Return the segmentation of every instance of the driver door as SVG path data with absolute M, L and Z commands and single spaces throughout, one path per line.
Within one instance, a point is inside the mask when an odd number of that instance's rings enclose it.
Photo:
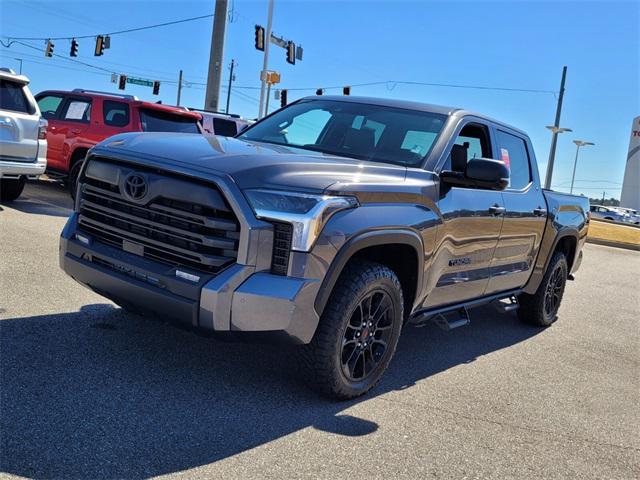
M 442 222 L 437 231 L 436 248 L 429 278 L 428 290 L 430 293 L 423 304 L 423 308 L 428 308 L 458 303 L 483 296 L 490 277 L 490 267 L 501 232 L 503 221 L 504 205 L 502 192 L 492 190 L 441 185 L 440 199 L 437 204 Z M 482 122 L 473 120 L 466 120 L 459 126 L 455 142 L 448 147 L 448 156 L 443 170 L 465 171 L 467 161 L 472 158 L 493 158 L 492 140 L 488 126 Z

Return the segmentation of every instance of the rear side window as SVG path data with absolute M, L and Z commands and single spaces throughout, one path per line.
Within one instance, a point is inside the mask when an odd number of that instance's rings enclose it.
M 213 125 L 215 134 L 218 135 L 230 137 L 237 135 L 237 127 L 235 122 L 219 118 L 213 118 Z
M 71 99 L 68 103 L 62 115 L 62 119 L 66 120 L 84 122 L 89 122 L 90 118 L 91 108 L 91 102 L 86 100 L 76 99 Z
M 0 82 L 0 109 L 23 113 L 33 114 L 35 111 L 24 92 L 22 84 L 3 79 Z
M 105 125 L 116 127 L 123 127 L 129 124 L 130 118 L 130 112 L 129 105 L 126 103 L 108 100 L 103 101 L 103 116 Z
M 521 138 L 502 131 L 498 131 L 497 135 L 501 159 L 508 166 L 510 173 L 509 188 L 518 190 L 527 186 L 531 181 L 531 177 L 529 157 L 525 141 Z
M 38 99 L 38 104 L 41 111 L 42 116 L 46 119 L 54 119 L 63 100 L 63 96 L 47 95 Z
M 154 132 L 169 132 L 192 133 L 200 133 L 196 120 L 192 118 L 169 114 L 164 112 L 147 109 L 140 109 L 140 117 L 143 131 Z

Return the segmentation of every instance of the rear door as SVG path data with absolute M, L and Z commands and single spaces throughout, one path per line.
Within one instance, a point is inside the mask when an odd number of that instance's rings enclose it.
M 33 162 L 37 158 L 38 148 L 39 117 L 33 98 L 26 90 L 26 84 L 4 78 L 0 80 L 0 158 L 8 161 Z
M 506 209 L 502 230 L 490 269 L 491 276 L 485 294 L 490 294 L 522 287 L 526 284 L 537 256 L 547 219 L 547 206 L 539 181 L 533 150 L 529 139 L 518 132 L 496 127 L 495 134 L 497 148 L 496 157 L 503 160 L 510 169 L 509 185 L 503 192 L 504 205 Z
M 67 172 L 70 153 L 70 145 L 76 137 L 82 136 L 88 130 L 91 117 L 92 101 L 90 97 L 79 96 L 73 95 L 66 98 L 61 108 L 56 121 L 51 123 L 47 131 L 48 151 L 48 167 L 63 172 Z

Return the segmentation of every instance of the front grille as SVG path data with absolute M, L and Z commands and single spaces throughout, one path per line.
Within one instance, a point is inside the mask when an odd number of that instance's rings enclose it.
M 272 273 L 280 275 L 287 275 L 292 238 L 292 225 L 285 223 L 274 223 L 274 237 L 271 270 Z
M 166 196 L 155 195 L 149 204 L 133 203 L 121 194 L 119 186 L 95 178 L 83 177 L 81 187 L 81 196 L 79 208 L 79 228 L 89 234 L 95 239 L 107 244 L 171 266 L 184 266 L 215 273 L 236 260 L 240 233 L 239 223 L 231 209 L 226 205 L 220 192 L 216 190 L 216 208 Z M 182 189 L 181 195 L 195 195 L 199 189 L 210 195 L 214 185 L 193 184 L 191 189 Z M 172 177 L 153 174 L 154 178 L 162 182 L 171 181 Z M 181 178 L 175 181 L 182 183 L 189 181 Z

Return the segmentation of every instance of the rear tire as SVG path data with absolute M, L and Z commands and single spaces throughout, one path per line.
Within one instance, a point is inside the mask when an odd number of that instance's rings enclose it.
M 78 181 L 80 170 L 82 167 L 84 160 L 77 160 L 73 165 L 69 173 L 67 183 L 72 199 L 75 200 L 76 195 L 77 191 Z
M 568 276 L 568 265 L 564 253 L 560 252 L 556 252 L 553 256 L 550 262 L 543 278 L 537 290 L 533 295 L 525 294 L 521 294 L 519 298 L 520 307 L 517 312 L 520 320 L 531 325 L 547 327 L 556 321 L 557 317 L 557 313 L 561 303 Z
M 321 393 L 334 399 L 347 400 L 362 395 L 376 385 L 393 357 L 403 323 L 403 296 L 400 283 L 395 273 L 383 265 L 364 261 L 348 264 L 334 288 L 311 343 L 303 347 L 303 359 L 306 364 L 308 378 L 313 387 Z
M 18 179 L 0 179 L 0 199 L 3 201 L 12 201 L 16 200 L 20 196 L 23 191 L 26 181 L 26 177 L 21 177 Z

